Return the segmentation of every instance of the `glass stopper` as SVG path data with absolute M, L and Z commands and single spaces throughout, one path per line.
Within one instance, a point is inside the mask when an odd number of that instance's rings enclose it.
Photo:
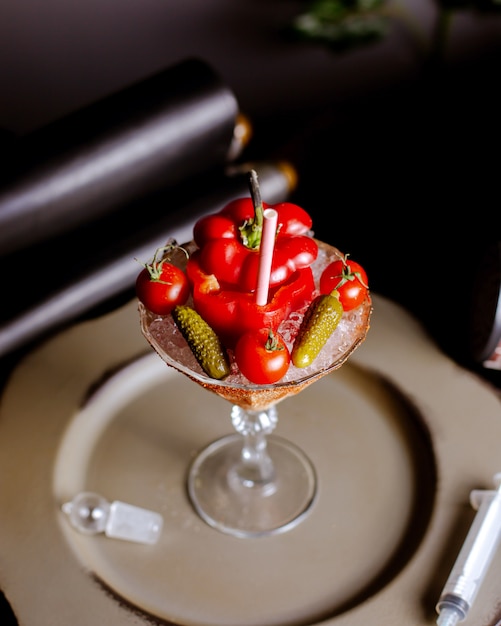
M 92 492 L 81 492 L 75 496 L 71 502 L 67 502 L 62 505 L 63 512 L 67 514 L 71 525 L 80 532 L 87 534 L 96 534 L 102 532 L 108 537 L 148 544 L 153 544 L 157 542 L 161 533 L 163 525 L 163 519 L 161 515 L 153 511 L 118 501 L 110 503 L 100 495 Z
M 85 534 L 97 534 L 105 531 L 110 511 L 110 505 L 106 499 L 96 493 L 88 492 L 81 492 L 74 497 L 72 501 L 64 504 L 62 509 L 69 517 L 70 522 L 74 528 Z

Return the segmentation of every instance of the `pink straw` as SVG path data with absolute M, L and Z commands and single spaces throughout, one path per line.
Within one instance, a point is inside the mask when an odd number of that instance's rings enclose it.
M 262 306 L 267 305 L 270 278 L 275 239 L 278 216 L 277 210 L 270 208 L 263 210 L 263 223 L 261 241 L 260 245 L 256 297 L 256 304 Z

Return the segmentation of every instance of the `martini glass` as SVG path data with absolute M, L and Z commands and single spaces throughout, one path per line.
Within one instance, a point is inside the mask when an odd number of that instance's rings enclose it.
M 202 519 L 217 530 L 241 537 L 254 537 L 283 532 L 294 527 L 306 517 L 314 502 L 317 490 L 317 478 L 315 469 L 308 457 L 295 443 L 273 434 L 278 422 L 278 404 L 284 399 L 295 395 L 324 376 L 340 367 L 363 341 L 369 328 L 372 305 L 369 293 L 364 301 L 357 309 L 344 313 L 338 326 L 312 365 L 299 369 L 291 365 L 285 377 L 275 384 L 261 385 L 252 384 L 239 372 L 236 364 L 232 362 L 230 374 L 223 380 L 216 380 L 207 376 L 197 362 L 171 316 L 160 317 L 146 309 L 142 303 L 138 304 L 142 332 L 151 346 L 166 363 L 206 389 L 225 399 L 230 405 L 229 414 L 233 430 L 230 434 L 210 443 L 198 453 L 188 469 L 187 488 L 192 505 Z M 342 254 L 335 248 L 319 241 L 319 255 L 312 268 L 317 280 L 323 268 L 334 260 L 342 258 Z M 283 322 L 279 330 L 290 348 L 305 311 L 298 311 Z M 186 262 L 186 253 L 177 250 L 170 254 L 169 261 L 183 267 Z M 192 243 L 181 246 L 189 254 L 197 247 Z

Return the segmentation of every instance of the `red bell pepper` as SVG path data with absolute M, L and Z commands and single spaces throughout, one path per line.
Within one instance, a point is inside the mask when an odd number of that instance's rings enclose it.
M 282 321 L 288 317 L 292 311 L 299 310 L 312 301 L 315 288 L 311 265 L 318 255 L 318 245 L 310 235 L 312 220 L 309 214 L 299 206 L 286 202 L 271 205 L 262 202 L 255 173 L 251 171 L 251 198 L 237 199 L 229 203 L 220 212 L 200 218 L 194 226 L 194 240 L 199 249 L 188 259 L 187 272 L 192 287 L 193 303 L 196 310 L 214 330 L 227 347 L 233 347 L 241 335 L 247 331 L 267 328 L 276 331 Z M 264 213 L 265 208 L 274 208 L 278 215 L 267 303 L 261 306 L 256 303 L 256 291 Z
M 311 217 L 305 210 L 295 204 L 284 202 L 273 205 L 264 203 L 256 208 L 251 198 L 241 198 L 228 203 L 220 212 L 203 217 L 194 226 L 194 240 L 201 251 L 199 261 L 200 267 L 205 274 L 213 274 L 225 288 L 251 292 L 256 289 L 259 260 L 259 250 L 262 228 L 262 215 L 264 208 L 273 207 L 278 212 L 277 232 L 270 278 L 270 288 L 276 287 L 287 282 L 297 270 L 309 267 L 317 257 L 318 247 L 315 241 L 308 234 L 312 225 Z
M 311 302 L 315 289 L 313 276 L 310 266 L 294 271 L 281 285 L 270 289 L 268 303 L 259 307 L 255 302 L 255 293 L 221 285 L 214 274 L 206 274 L 200 265 L 201 252 L 197 251 L 190 258 L 187 265 L 187 273 L 192 286 L 194 308 L 214 330 L 227 347 L 233 347 L 240 336 L 248 330 L 258 330 L 262 328 L 270 328 L 276 332 L 281 322 L 289 316 L 291 312 L 299 309 Z

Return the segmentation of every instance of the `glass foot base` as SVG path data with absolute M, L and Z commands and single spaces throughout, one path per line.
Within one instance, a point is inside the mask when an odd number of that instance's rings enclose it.
M 286 531 L 294 527 L 305 517 L 313 502 L 316 492 L 316 476 L 312 464 L 301 450 L 286 440 L 273 436 L 267 437 L 267 450 L 275 470 L 275 480 L 262 483 L 250 483 L 239 478 L 235 469 L 240 462 L 243 442 L 241 435 L 233 434 L 213 442 L 198 455 L 191 466 L 188 477 L 188 492 L 195 510 L 206 523 L 223 532 L 242 537 L 262 536 Z

